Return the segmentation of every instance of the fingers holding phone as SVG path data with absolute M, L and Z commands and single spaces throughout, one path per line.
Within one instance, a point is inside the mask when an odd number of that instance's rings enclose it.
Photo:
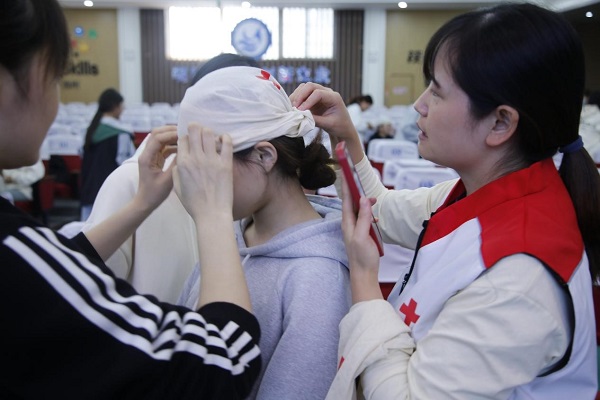
M 380 253 L 372 238 L 370 233 L 372 221 L 372 199 L 362 197 L 359 201 L 359 208 L 357 213 L 354 206 L 352 197 L 345 177 L 342 187 L 342 197 L 343 201 L 342 208 L 342 227 L 346 249 L 348 256 L 350 271 L 352 298 L 353 303 L 376 299 L 383 299 L 378 277 Z
M 345 145 L 345 142 L 341 142 L 336 146 L 335 151 L 337 158 L 345 179 L 347 191 L 349 195 L 349 201 L 353 206 L 355 214 L 359 212 L 360 204 L 360 199 L 365 197 L 364 189 L 363 188 L 351 157 Z M 370 212 L 370 223 L 369 234 L 377 247 L 379 255 L 383 257 L 383 244 L 380 231 L 375 219 Z M 371 200 L 367 199 L 369 206 L 369 211 L 371 206 Z

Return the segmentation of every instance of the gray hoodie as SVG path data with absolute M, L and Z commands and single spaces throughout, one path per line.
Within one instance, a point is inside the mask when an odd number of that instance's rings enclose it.
M 253 310 L 261 327 L 260 347 L 263 361 L 261 375 L 249 399 L 271 400 L 324 399 L 336 372 L 339 335 L 338 324 L 348 311 L 351 304 L 348 264 L 341 229 L 341 200 L 318 196 L 307 196 L 314 208 L 324 218 L 299 224 L 280 233 L 263 245 L 247 248 L 242 233 L 249 220 L 236 222 L 236 234 L 251 298 Z M 199 279 L 199 269 L 197 265 L 185 286 L 178 303 L 194 308 L 198 299 Z

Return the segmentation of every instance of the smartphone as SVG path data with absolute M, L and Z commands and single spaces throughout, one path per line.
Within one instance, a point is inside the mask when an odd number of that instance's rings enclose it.
M 354 164 L 344 142 L 344 141 L 338 143 L 335 149 L 336 156 L 345 178 L 352 198 L 353 208 L 356 214 L 358 212 L 360 198 L 365 196 L 364 190 Z M 371 216 L 372 219 L 370 231 L 370 235 L 376 244 L 379 252 L 380 256 L 384 255 L 382 237 L 374 216 Z

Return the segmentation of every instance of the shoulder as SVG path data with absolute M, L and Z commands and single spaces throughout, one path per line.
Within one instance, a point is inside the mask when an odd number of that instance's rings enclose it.
M 354 103 L 347 106 L 347 110 L 351 117 L 359 117 L 362 111 L 359 105 L 355 103 Z
M 33 269 L 40 271 L 45 267 L 47 272 L 60 263 L 69 259 L 77 253 L 83 254 L 85 258 L 95 263 L 101 262 L 93 248 L 84 237 L 78 240 L 72 240 L 46 227 L 40 225 L 26 217 L 15 215 L 10 218 L 2 217 L 3 224 L 0 236 L 2 243 L 2 259 L 12 266 L 22 264 L 27 264 Z M 69 265 L 77 263 L 69 261 Z
M 542 262 L 536 258 L 525 254 L 519 253 L 503 258 L 486 271 L 483 275 L 470 285 L 475 288 L 480 288 L 497 292 L 509 292 L 514 296 L 529 298 L 540 303 L 544 303 L 547 299 L 547 293 L 552 292 L 559 288 L 559 284 Z
M 305 285 L 309 284 L 312 288 L 329 287 L 333 284 L 345 284 L 349 282 L 349 273 L 348 269 L 343 263 L 338 260 L 324 257 L 314 256 L 316 257 L 305 257 L 297 258 L 290 262 L 287 273 L 283 275 L 286 285 Z
M 130 127 L 117 119 L 113 117 L 109 117 L 105 116 L 101 118 L 101 125 L 126 133 L 132 134 L 133 133 Z
M 124 184 L 133 185 L 136 189 L 139 181 L 139 168 L 137 162 L 130 162 L 129 159 L 122 164 L 118 167 L 107 177 L 107 181 L 114 185 L 119 184 Z
M 4 239 L 9 236 L 16 234 L 19 229 L 25 226 L 36 226 L 33 220 L 17 209 L 4 198 L 0 197 L 0 217 L 2 221 L 0 229 L 0 241 L 4 242 Z
M 351 297 L 349 271 L 343 264 L 332 260 L 306 257 L 301 265 L 297 265 L 281 275 L 278 284 L 278 290 L 284 304 L 295 304 L 302 309 L 308 309 L 315 306 L 322 310 L 337 310 L 341 312 L 340 318 L 346 313 L 351 304 Z

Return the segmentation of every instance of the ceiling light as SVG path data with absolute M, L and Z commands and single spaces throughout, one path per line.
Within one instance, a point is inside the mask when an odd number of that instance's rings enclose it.
M 247 1 L 243 1 L 241 4 L 242 7 L 245 8 L 249 8 L 251 7 L 251 3 Z
M 587 11 L 589 12 L 585 12 L 587 13 L 585 14 L 587 18 L 591 18 L 593 17 L 593 13 L 591 11 Z
M 407 6 L 408 6 L 406 2 L 403 1 L 398 3 L 399 8 L 403 8 L 402 9 L 407 8 Z
M 93 1 L 89 0 L 87 0 L 83 2 L 84 6 L 89 7 L 93 7 L 94 4 Z

